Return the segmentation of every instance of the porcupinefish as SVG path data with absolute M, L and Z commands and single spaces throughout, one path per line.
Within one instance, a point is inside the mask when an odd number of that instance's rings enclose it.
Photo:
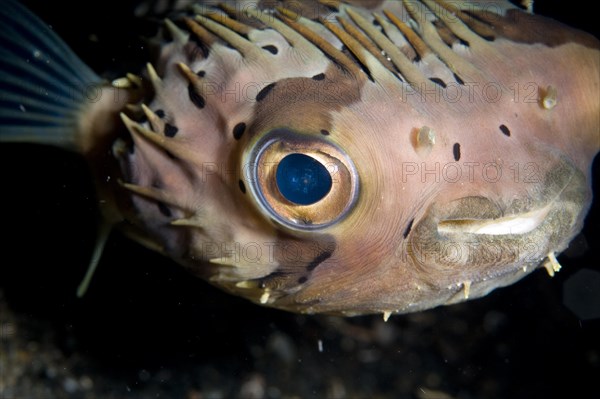
M 49 28 L 14 0 L 3 0 L 0 9 L 0 120 L 0 141 L 49 144 L 80 153 L 93 169 L 103 221 L 91 270 L 112 227 L 118 227 L 134 239 L 170 257 L 194 274 L 225 290 L 264 305 L 296 312 L 353 315 L 406 313 L 483 296 L 495 288 L 507 285 L 544 266 L 551 275 L 560 268 L 556 257 L 579 231 L 591 201 L 591 162 L 600 148 L 600 43 L 593 36 L 532 13 L 530 1 L 520 8 L 506 1 L 359 0 L 198 2 L 179 9 L 162 25 L 159 56 L 142 71 L 107 83 L 81 62 Z

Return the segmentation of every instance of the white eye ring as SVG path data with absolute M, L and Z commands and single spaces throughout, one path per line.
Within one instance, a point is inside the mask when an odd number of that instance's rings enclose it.
M 286 129 L 276 129 L 262 136 L 245 155 L 244 177 L 250 192 L 260 210 L 269 218 L 277 223 L 293 230 L 313 230 L 326 228 L 341 220 L 348 213 L 355 203 L 359 193 L 359 179 L 354 165 L 347 155 L 337 146 L 312 134 L 297 133 Z M 331 187 L 327 193 L 317 201 L 307 204 L 298 204 L 287 199 L 279 189 L 276 176 L 280 161 L 292 154 L 302 154 L 314 159 L 328 171 L 331 178 Z

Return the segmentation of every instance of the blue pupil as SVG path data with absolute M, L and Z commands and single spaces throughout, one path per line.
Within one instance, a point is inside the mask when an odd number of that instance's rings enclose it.
M 331 189 L 332 185 L 332 179 L 327 169 L 318 161 L 306 155 L 294 153 L 284 157 L 280 162 L 277 168 L 276 175 L 276 180 L 279 191 L 290 202 L 300 205 L 309 205 L 319 201 L 326 196 Z

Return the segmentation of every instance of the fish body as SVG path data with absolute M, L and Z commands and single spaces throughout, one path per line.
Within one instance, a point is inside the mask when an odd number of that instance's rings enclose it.
M 600 45 L 595 37 L 518 8 L 507 2 L 470 2 L 414 1 L 200 2 L 165 21 L 157 58 L 142 72 L 107 84 L 80 62 L 43 24 L 12 0 L 0 18 L 8 22 L 0 36 L 5 56 L 0 68 L 0 79 L 6 86 L 1 112 L 0 140 L 42 142 L 82 153 L 94 171 L 102 217 L 100 244 L 114 225 L 145 245 L 167 255 L 198 276 L 227 291 L 265 305 L 298 312 L 352 315 L 368 313 L 407 313 L 477 297 L 518 280 L 543 265 L 552 274 L 560 268 L 555 258 L 580 230 L 591 201 L 591 162 L 600 148 Z M 31 79 L 13 77 L 18 69 Z

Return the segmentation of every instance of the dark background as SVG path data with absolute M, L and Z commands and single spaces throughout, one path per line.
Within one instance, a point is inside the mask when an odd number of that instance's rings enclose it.
M 78 157 L 50 148 L 21 145 L 0 146 L 2 230 L 2 264 L 0 268 L 0 320 L 10 326 L 0 338 L 5 362 L 0 378 L 15 383 L 2 399 L 27 397 L 174 398 L 237 397 L 296 397 L 519 398 L 597 397 L 600 393 L 600 319 L 581 320 L 563 305 L 563 296 L 570 287 L 566 282 L 583 268 L 600 271 L 600 203 L 594 202 L 583 232 L 570 250 L 571 256 L 561 255 L 562 271 L 552 280 L 541 270 L 512 286 L 496 291 L 482 299 L 407 316 L 394 316 L 385 325 L 379 316 L 348 319 L 300 316 L 256 306 L 221 292 L 183 272 L 175 263 L 144 249 L 115 232 L 111 238 L 87 296 L 78 301 L 74 292 L 84 274 L 94 241 L 95 203 L 87 167 Z M 81 58 L 98 72 L 110 71 L 111 78 L 137 70 L 149 58 L 138 37 L 151 34 L 154 23 L 133 19 L 133 0 L 78 3 L 32 0 L 25 2 L 63 37 Z M 535 10 L 598 35 L 597 16 L 581 3 L 577 6 L 558 1 L 539 1 Z M 590 304 L 600 296 L 589 280 L 571 290 Z M 594 193 L 598 193 L 599 159 L 595 163 Z

